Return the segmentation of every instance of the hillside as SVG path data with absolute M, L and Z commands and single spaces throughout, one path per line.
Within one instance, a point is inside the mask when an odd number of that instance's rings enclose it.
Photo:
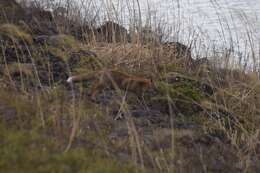
M 215 62 L 205 57 L 193 59 L 190 47 L 178 42 L 164 43 L 147 37 L 140 42 L 131 40 L 122 26 L 110 21 L 98 28 L 80 26 L 86 29 L 79 31 L 74 25 L 65 31 L 60 22 L 61 16 L 53 16 L 48 12 L 41 9 L 34 9 L 29 12 L 11 1 L 0 1 L 0 8 L 14 10 L 5 10 L 6 15 L 0 15 L 0 38 L 1 42 L 0 67 L 0 172 L 12 173 L 17 172 L 35 173 L 42 172 L 66 173 L 75 172 L 115 172 L 129 173 L 136 172 L 210 172 L 215 173 L 260 172 L 260 87 L 259 76 L 253 72 L 245 72 L 240 69 L 230 69 L 217 66 Z M 95 81 L 83 82 L 71 85 L 66 82 L 69 76 L 94 72 L 103 69 L 116 69 L 121 72 L 134 76 L 152 80 L 153 84 L 142 94 L 108 87 L 98 93 L 95 100 L 90 98 L 90 91 Z M 111 36 L 111 27 L 118 37 Z

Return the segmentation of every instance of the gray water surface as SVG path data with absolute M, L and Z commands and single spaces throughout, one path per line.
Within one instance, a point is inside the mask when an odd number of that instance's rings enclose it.
M 150 8 L 152 8 L 158 17 L 160 19 L 164 20 L 174 27 L 178 26 L 179 30 L 187 34 L 189 32 L 194 32 L 194 30 L 211 40 L 222 41 L 226 41 L 231 40 L 234 42 L 238 42 L 247 39 L 249 33 L 258 39 L 260 38 L 260 0 L 214 0 L 178 0 L 180 1 L 172 0 L 151 0 L 146 2 L 142 1 L 143 9 L 145 11 L 147 7 L 147 2 L 150 3 Z
M 176 40 L 188 44 L 192 43 L 197 50 L 197 54 L 207 53 L 207 49 L 217 48 L 224 50 L 231 50 L 236 57 L 243 56 L 245 61 L 252 61 L 245 58 L 253 55 L 259 65 L 260 61 L 260 0 L 147 0 L 140 0 L 143 13 L 147 12 L 148 3 L 149 5 L 150 16 L 157 16 L 154 18 L 161 20 L 161 23 L 165 22 L 166 25 L 169 30 L 169 35 L 165 38 Z

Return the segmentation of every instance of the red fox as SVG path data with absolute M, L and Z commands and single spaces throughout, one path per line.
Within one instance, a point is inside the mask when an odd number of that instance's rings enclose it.
M 107 86 L 115 89 L 128 90 L 133 92 L 137 94 L 141 94 L 152 86 L 152 80 L 147 78 L 139 77 L 127 74 L 117 70 L 100 70 L 102 71 L 97 71 L 90 73 L 73 76 L 69 77 L 67 80 L 68 83 L 73 83 L 92 80 L 95 80 L 96 84 L 94 84 L 91 90 L 91 99 L 95 99 L 97 93 L 102 91 Z

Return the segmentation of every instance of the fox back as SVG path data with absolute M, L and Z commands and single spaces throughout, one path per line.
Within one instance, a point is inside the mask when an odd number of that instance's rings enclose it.
M 67 82 L 71 83 L 78 82 L 83 82 L 83 81 L 95 79 L 95 83 L 92 88 L 91 91 L 91 98 L 95 98 L 96 94 L 100 92 L 106 87 L 108 87 L 116 89 L 127 90 L 140 94 L 152 86 L 152 83 L 150 79 L 135 76 L 127 74 L 117 70 L 102 70 L 100 71 L 94 72 L 92 73 L 79 75 L 68 78 Z

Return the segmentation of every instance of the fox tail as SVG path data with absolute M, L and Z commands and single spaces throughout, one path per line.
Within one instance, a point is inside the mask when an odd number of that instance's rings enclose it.
M 93 72 L 91 73 L 83 74 L 72 76 L 71 76 L 67 79 L 67 83 L 74 83 L 86 81 L 94 79 L 96 74 L 97 74 L 97 72 Z

